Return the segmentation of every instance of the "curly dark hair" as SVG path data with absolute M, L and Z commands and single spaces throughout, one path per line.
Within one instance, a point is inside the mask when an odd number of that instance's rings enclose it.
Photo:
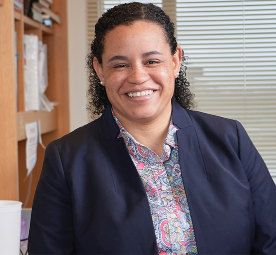
M 132 3 L 121 4 L 110 9 L 101 16 L 95 26 L 95 37 L 91 45 L 91 53 L 88 54 L 87 59 L 87 65 L 89 76 L 89 84 L 88 94 L 89 100 L 87 108 L 93 115 L 100 115 L 103 111 L 109 102 L 104 86 L 100 85 L 100 81 L 93 66 L 93 60 L 95 56 L 101 65 L 102 63 L 102 56 L 104 49 L 104 41 L 106 34 L 118 25 L 129 25 L 138 20 L 147 20 L 155 23 L 162 27 L 168 43 L 169 43 L 172 55 L 176 52 L 177 44 L 174 34 L 174 24 L 166 13 L 160 8 L 152 4 L 144 4 L 137 2 L 130 2 Z M 194 96 L 189 89 L 189 83 L 186 78 L 186 72 L 185 57 L 183 56 L 179 75 L 175 80 L 175 86 L 173 98 L 185 109 L 191 109 L 194 105 L 193 100 Z

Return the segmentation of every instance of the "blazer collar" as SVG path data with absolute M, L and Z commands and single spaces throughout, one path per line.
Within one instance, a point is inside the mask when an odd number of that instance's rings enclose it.
M 104 133 L 103 136 L 106 139 L 116 139 L 119 133 L 119 128 L 114 119 L 111 112 L 111 104 L 108 104 L 105 109 L 100 119 L 102 122 L 102 124 L 103 130 L 100 130 Z
M 172 118 L 173 124 L 177 126 L 177 127 L 181 129 L 184 128 L 188 127 L 193 126 L 193 124 L 189 115 L 187 111 L 188 110 L 183 109 L 176 101 L 175 99 L 172 99 Z

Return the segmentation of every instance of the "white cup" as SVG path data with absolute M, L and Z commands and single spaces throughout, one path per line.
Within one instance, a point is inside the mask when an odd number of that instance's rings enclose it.
M 21 218 L 22 202 L 17 201 L 0 200 L 0 255 L 18 255 L 20 252 L 20 246 L 21 226 Z

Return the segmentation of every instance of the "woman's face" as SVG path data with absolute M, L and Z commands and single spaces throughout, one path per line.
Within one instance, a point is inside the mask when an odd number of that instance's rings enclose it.
M 102 64 L 100 65 L 95 57 L 94 60 L 94 67 L 100 79 L 105 87 L 108 98 L 112 105 L 113 111 L 121 122 L 125 120 L 137 123 L 140 122 L 148 122 L 163 118 L 171 113 L 171 100 L 174 90 L 174 80 L 179 71 L 181 58 L 181 50 L 179 46 L 174 56 L 171 54 L 170 47 L 166 40 L 162 27 L 152 22 L 138 21 L 128 26 L 122 25 L 118 26 L 106 34 L 104 45 L 104 52 L 102 56 Z

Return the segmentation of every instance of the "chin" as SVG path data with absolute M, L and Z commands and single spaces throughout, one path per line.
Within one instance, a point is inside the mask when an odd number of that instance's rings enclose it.
M 137 113 L 133 113 L 128 115 L 133 119 L 139 120 L 143 120 L 145 121 L 147 120 L 151 120 L 155 118 L 156 114 L 157 113 L 147 111 L 143 112 L 145 111 L 140 111 Z

